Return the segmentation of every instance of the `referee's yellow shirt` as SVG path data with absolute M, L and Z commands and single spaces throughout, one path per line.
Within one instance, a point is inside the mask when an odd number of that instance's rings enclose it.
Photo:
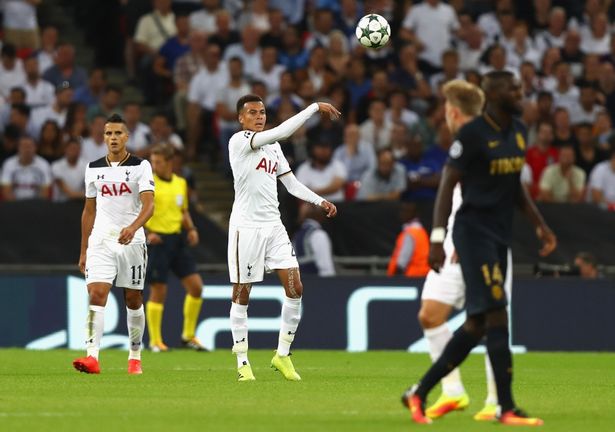
M 154 199 L 155 209 L 153 215 L 145 226 L 147 230 L 161 234 L 176 234 L 181 232 L 183 210 L 188 209 L 188 199 L 187 184 L 185 179 L 173 174 L 170 180 L 165 180 L 154 174 L 155 190 Z

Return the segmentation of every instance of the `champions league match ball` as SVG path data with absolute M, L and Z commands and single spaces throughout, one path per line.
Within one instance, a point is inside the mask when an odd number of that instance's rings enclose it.
M 356 37 L 363 46 L 367 48 L 379 49 L 388 43 L 391 35 L 391 31 L 390 26 L 386 19 L 380 15 L 376 14 L 368 14 L 360 19 L 356 28 Z

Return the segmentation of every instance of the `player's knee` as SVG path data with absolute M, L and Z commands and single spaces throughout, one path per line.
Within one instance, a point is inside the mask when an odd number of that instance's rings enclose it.
M 125 290 L 125 300 L 126 306 L 130 309 L 138 309 L 142 306 L 143 300 L 142 291 L 138 290 Z
M 90 289 L 89 294 L 89 302 L 91 305 L 104 306 L 106 305 L 108 295 L 108 291 L 103 289 Z
M 444 320 L 434 314 L 427 308 L 423 307 L 422 306 L 418 314 L 418 319 L 420 324 L 423 329 L 429 329 L 437 327 L 444 323 Z

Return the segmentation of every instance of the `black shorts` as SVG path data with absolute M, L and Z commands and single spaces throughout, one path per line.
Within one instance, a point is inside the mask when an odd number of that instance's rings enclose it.
M 456 224 L 453 233 L 453 239 L 466 287 L 466 297 L 465 306 L 468 316 L 486 312 L 490 310 L 504 307 L 508 304 L 504 286 L 504 282 L 507 269 L 507 245 L 494 239 L 478 229 L 460 224 Z
M 181 234 L 173 234 L 169 235 L 163 234 L 159 234 L 162 240 L 162 244 L 152 245 L 148 245 L 148 262 L 146 276 L 146 283 L 166 283 L 168 278 L 169 269 L 180 279 L 190 275 L 196 273 L 196 265 L 194 259 L 190 253 L 188 246 L 184 238 Z

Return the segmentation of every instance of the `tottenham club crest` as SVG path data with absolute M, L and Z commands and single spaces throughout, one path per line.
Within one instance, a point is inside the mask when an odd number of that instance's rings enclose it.
M 129 181 L 129 177 L 130 171 L 126 170 L 125 172 L 126 176 L 126 180 L 124 181 L 128 182 Z

